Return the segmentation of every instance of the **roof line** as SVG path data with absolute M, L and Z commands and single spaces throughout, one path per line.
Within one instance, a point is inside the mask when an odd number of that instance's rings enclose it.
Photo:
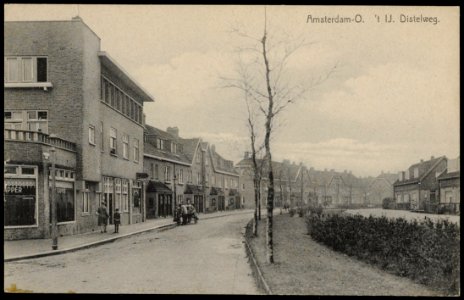
M 439 158 L 429 169 L 429 170 L 426 171 L 423 176 L 421 176 L 419 180 L 421 181 L 436 167 L 442 160 L 446 158 L 447 157 L 443 156 Z
M 187 166 L 191 166 L 191 164 L 183 162 L 170 159 L 166 158 L 164 158 L 157 156 L 146 153 L 143 154 L 143 155 L 150 158 L 159 159 L 159 160 L 171 162 L 184 165 Z
M 141 84 L 136 81 L 130 74 L 105 51 L 98 51 L 98 56 L 101 57 L 105 57 L 123 73 L 130 80 L 144 93 L 145 93 L 146 98 L 150 99 L 153 103 L 155 100 L 154 96 L 153 96 L 141 86 Z

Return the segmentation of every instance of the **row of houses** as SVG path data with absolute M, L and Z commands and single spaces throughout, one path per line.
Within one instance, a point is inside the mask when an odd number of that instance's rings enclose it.
M 395 204 L 394 208 L 417 211 L 422 211 L 436 213 L 460 213 L 460 157 L 453 159 L 449 159 L 444 156 L 436 158 L 432 156 L 429 160 L 425 161 L 422 159 L 405 170 L 398 173 L 398 178 L 394 184 L 394 196 Z
M 100 50 L 101 39 L 78 17 L 65 21 L 4 22 L 4 240 L 50 237 L 51 212 L 50 205 L 52 191 L 56 200 L 59 235 L 77 234 L 94 230 L 97 226 L 96 210 L 103 201 L 107 203 L 111 224 L 114 209 L 120 209 L 122 225 L 139 223 L 151 218 L 170 216 L 176 204 L 191 201 L 201 213 L 241 207 L 238 173 L 234 169 L 233 162 L 216 153 L 214 145 L 200 139 L 182 139 L 176 127 L 164 131 L 145 124 L 144 104 L 156 100 L 139 84 L 107 53 Z
M 356 177 L 349 171 L 338 172 L 333 169 L 316 170 L 300 164 L 291 163 L 287 160 L 272 163 L 275 183 L 275 205 L 279 206 L 286 202 L 291 206 L 304 205 L 310 203 L 320 204 L 329 207 L 343 207 L 347 208 L 366 207 L 382 207 L 385 199 L 390 199 L 389 203 L 394 203 L 387 208 L 430 212 L 435 213 L 460 213 L 460 158 L 449 159 L 444 156 L 436 158 L 432 156 L 429 160 L 423 160 L 396 174 L 382 171 L 377 177 Z M 245 199 L 254 199 L 253 173 L 252 162 L 249 153 L 245 153 L 245 157 L 236 166 L 244 187 L 242 193 Z M 267 197 L 267 170 L 264 166 L 261 184 L 261 205 L 265 205 Z M 250 208 L 254 207 L 254 201 L 247 201 L 244 206 Z M 259 165 L 263 162 L 258 160 Z
M 272 162 L 272 168 L 274 176 L 275 202 L 275 206 L 280 206 L 286 203 L 292 207 L 311 203 L 323 205 L 329 207 L 381 207 L 383 198 L 393 197 L 393 184 L 396 178 L 396 174 L 382 172 L 378 177 L 366 177 L 362 178 L 354 176 L 351 171 L 346 170 L 339 172 L 332 169 L 317 170 L 313 168 L 308 168 L 301 163 L 297 164 L 288 160 L 284 160 L 281 162 Z M 245 199 L 245 207 L 250 208 L 254 207 L 254 187 L 253 183 L 254 173 L 252 159 L 247 151 L 244 158 L 235 165 L 243 183 L 242 189 L 241 193 Z M 267 176 L 268 168 L 262 167 L 261 194 L 261 205 L 265 205 L 267 196 L 267 188 L 268 180 Z M 260 159 L 258 165 L 263 163 Z

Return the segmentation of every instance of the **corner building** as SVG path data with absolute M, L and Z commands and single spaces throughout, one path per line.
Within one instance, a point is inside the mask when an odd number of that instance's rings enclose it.
M 4 197 L 4 239 L 46 238 L 50 236 L 50 200 L 53 188 L 51 172 L 53 162 L 55 166 L 55 197 L 57 202 L 58 228 L 60 235 L 77 234 L 97 229 L 96 211 L 102 200 L 107 201 L 111 217 L 116 207 L 121 211 L 122 223 L 126 225 L 144 221 L 144 195 L 143 182 L 137 179 L 137 173 L 143 172 L 143 103 L 155 101 L 114 59 L 100 49 L 100 38 L 78 17 L 68 21 L 33 21 L 4 23 Z

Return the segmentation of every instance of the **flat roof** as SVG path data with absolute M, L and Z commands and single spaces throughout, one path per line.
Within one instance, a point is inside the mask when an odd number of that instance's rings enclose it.
M 155 102 L 154 97 L 148 92 L 134 79 L 130 76 L 128 72 L 123 69 L 107 52 L 103 51 L 98 51 L 98 55 L 103 65 L 113 72 L 117 73 L 125 82 L 131 88 L 140 95 L 143 102 Z

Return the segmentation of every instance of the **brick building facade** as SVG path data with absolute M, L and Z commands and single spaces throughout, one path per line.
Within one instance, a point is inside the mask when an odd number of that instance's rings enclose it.
M 44 238 L 49 236 L 51 179 L 50 172 L 51 163 L 55 161 L 56 175 L 56 195 L 58 210 L 58 228 L 61 235 L 80 233 L 95 230 L 97 221 L 96 210 L 102 200 L 107 201 L 111 216 L 116 208 L 121 209 L 123 225 L 143 221 L 143 189 L 135 174 L 143 171 L 143 102 L 154 101 L 107 53 L 100 50 L 100 38 L 77 16 L 69 21 L 45 21 L 5 22 L 4 38 L 5 70 L 4 96 L 5 110 L 4 114 L 5 208 L 4 239 Z

